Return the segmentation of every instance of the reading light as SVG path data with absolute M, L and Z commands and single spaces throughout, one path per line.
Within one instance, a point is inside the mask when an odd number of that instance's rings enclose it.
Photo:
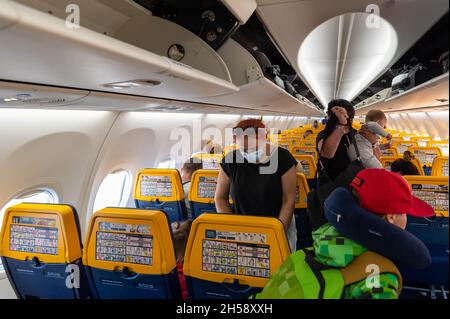
M 298 55 L 298 64 L 301 75 L 310 89 L 315 94 L 322 105 L 326 106 L 331 99 L 341 98 L 351 101 L 385 70 L 394 57 L 398 46 L 398 36 L 391 24 L 381 17 L 379 27 L 372 27 L 366 24 L 370 15 L 366 13 L 347 13 L 333 18 L 321 24 L 309 34 L 301 45 Z
M 173 44 L 173 45 L 169 47 L 167 55 L 170 58 L 176 61 L 181 61 L 185 56 L 185 49 L 182 45 L 178 44 Z
M 135 88 L 152 87 L 157 86 L 161 84 L 161 82 L 157 80 L 142 79 L 140 80 L 134 80 L 130 81 L 120 82 L 106 84 L 102 85 L 107 88 L 118 89 L 128 89 Z
M 11 98 L 5 98 L 4 97 L 3 102 L 9 102 L 18 101 L 18 99 L 13 97 L 9 97 Z

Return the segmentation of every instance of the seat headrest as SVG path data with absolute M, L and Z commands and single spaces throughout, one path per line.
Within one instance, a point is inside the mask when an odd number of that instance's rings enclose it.
M 2 230 L 0 234 L 0 256 L 13 258 L 20 260 L 26 260 L 35 257 L 44 262 L 51 263 L 71 263 L 81 258 L 82 251 L 77 214 L 74 208 L 69 205 L 43 204 L 35 203 L 23 203 L 8 208 L 5 213 Z
M 138 173 L 134 190 L 134 197 L 136 200 L 149 201 L 153 201 L 158 200 L 163 202 L 172 201 L 179 201 L 184 199 L 184 194 L 180 174 L 177 169 L 143 169 Z

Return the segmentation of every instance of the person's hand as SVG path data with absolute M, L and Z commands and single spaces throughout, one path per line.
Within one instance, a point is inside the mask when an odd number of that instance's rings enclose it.
M 382 156 L 382 153 L 379 147 L 374 147 L 373 150 L 374 154 L 378 160 L 380 160 Z
M 341 130 L 342 134 L 344 135 L 349 133 L 350 131 L 349 127 L 347 126 L 338 126 L 338 129 Z
M 339 124 L 343 125 L 347 125 L 348 123 L 348 119 L 349 117 L 346 109 L 342 107 L 336 106 L 332 108 L 332 112 L 334 113 L 338 120 Z
M 391 149 L 393 144 L 390 142 L 383 144 L 380 145 L 380 149 L 382 150 Z
M 363 136 L 368 140 L 370 141 L 372 145 L 374 145 L 378 142 L 378 138 L 377 135 L 369 131 L 369 130 L 366 125 L 363 125 L 359 131 L 359 133 Z

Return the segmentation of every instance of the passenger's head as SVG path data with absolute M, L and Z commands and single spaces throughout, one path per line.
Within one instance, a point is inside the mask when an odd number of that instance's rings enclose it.
M 313 131 L 311 130 L 306 130 L 303 134 L 303 138 L 309 137 L 308 136 L 313 134 Z
M 404 159 L 398 159 L 391 164 L 391 171 L 395 173 L 397 173 L 403 176 L 406 176 L 421 175 L 417 166 L 412 163 L 411 161 Z
M 209 154 L 221 154 L 223 151 L 223 149 L 221 145 L 217 143 L 216 144 L 214 140 L 210 140 L 206 142 L 204 148 L 203 147 L 203 152 Z
M 177 221 L 172 223 L 171 225 L 173 236 L 174 245 L 177 261 L 177 262 L 181 262 L 184 256 L 188 238 L 189 234 L 192 224 L 192 220 L 187 220 L 183 221 Z
M 266 127 L 262 120 L 258 119 L 248 119 L 239 122 L 233 129 L 235 140 L 240 149 L 246 152 L 250 152 L 258 150 L 258 146 L 264 146 L 267 141 L 267 136 Z
M 382 169 L 365 169 L 357 174 L 351 184 L 352 192 L 358 201 L 361 207 L 372 213 L 379 215 L 388 222 L 397 226 L 405 230 L 407 222 L 407 215 L 419 217 L 429 217 L 434 216 L 434 209 L 428 204 L 412 195 L 410 187 L 404 178 L 398 174 Z
M 384 112 L 383 111 L 374 109 L 375 110 L 370 110 L 366 115 L 365 122 L 376 122 L 382 127 L 386 129 L 388 120 Z
M 317 129 L 319 127 L 319 123 L 316 119 L 313 123 L 313 127 Z
M 355 110 L 351 102 L 348 101 L 344 99 L 336 99 L 331 101 L 330 101 L 328 105 L 327 113 L 329 117 L 333 115 L 333 109 L 336 107 L 340 107 L 344 108 L 347 112 L 347 114 L 351 120 L 352 121 L 355 116 Z
M 181 169 L 181 178 L 183 182 L 188 182 L 192 179 L 192 174 L 196 171 L 202 169 L 203 166 L 201 160 L 199 159 L 190 158 L 189 160 L 184 163 Z
M 277 135 L 283 134 L 282 133 L 282 131 L 280 129 L 274 128 L 272 130 L 272 134 Z
M 403 155 L 403 159 L 407 161 L 410 161 L 415 158 L 414 154 L 412 153 L 410 153 L 412 152 L 408 150 L 404 152 Z

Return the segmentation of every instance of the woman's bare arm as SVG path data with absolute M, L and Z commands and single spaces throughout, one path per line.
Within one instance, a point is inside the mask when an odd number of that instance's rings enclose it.
M 332 132 L 327 138 L 323 139 L 318 142 L 318 149 L 322 157 L 329 159 L 333 158 L 335 155 L 342 138 L 347 132 L 348 134 L 348 129 L 340 126 Z
M 218 213 L 232 213 L 232 210 L 229 201 L 230 182 L 229 178 L 226 174 L 222 169 L 220 169 L 217 184 L 215 195 L 215 201 L 216 209 Z
M 287 230 L 290 224 L 293 217 L 295 207 L 296 189 L 296 167 L 294 166 L 282 176 L 282 204 L 281 209 L 279 214 L 279 218 L 284 226 L 285 230 Z

